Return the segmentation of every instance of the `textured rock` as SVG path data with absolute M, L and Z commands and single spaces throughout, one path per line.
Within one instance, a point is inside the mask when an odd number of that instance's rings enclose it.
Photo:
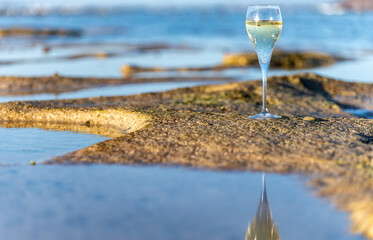
M 255 114 L 260 110 L 261 83 L 257 81 L 179 89 L 165 92 L 118 97 L 109 97 L 38 102 L 19 102 L 0 104 L 0 122 L 2 126 L 11 127 L 34 123 L 38 127 L 50 129 L 63 129 L 68 123 L 78 127 L 74 130 L 98 132 L 101 127 L 101 133 L 108 129 L 107 137 L 116 129 L 128 133 L 120 137 L 116 131 L 114 138 L 68 154 L 52 159 L 49 163 L 158 164 L 200 167 L 223 170 L 230 169 L 264 171 L 280 173 L 302 173 L 311 175 L 311 183 L 319 194 L 332 200 L 342 209 L 349 211 L 354 231 L 373 239 L 372 230 L 373 188 L 373 120 L 357 118 L 343 111 L 341 106 L 358 107 L 372 97 L 373 84 L 347 83 L 309 74 L 269 78 L 269 109 L 275 114 L 285 116 L 281 119 L 264 121 L 247 119 L 247 115 Z

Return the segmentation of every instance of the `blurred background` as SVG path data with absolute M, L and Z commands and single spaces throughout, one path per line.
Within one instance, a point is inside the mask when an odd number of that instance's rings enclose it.
M 223 55 L 229 52 L 241 52 L 254 51 L 245 30 L 245 17 L 247 5 L 258 3 L 258 1 L 228 0 L 192 0 L 184 1 L 166 0 L 162 1 L 140 0 L 109 0 L 105 1 L 93 0 L 72 1 L 68 0 L 9 0 L 0 2 L 0 26 L 1 30 L 0 49 L 0 75 L 32 76 L 47 75 L 56 73 L 72 76 L 85 76 L 118 77 L 122 76 L 120 69 L 125 64 L 144 66 L 190 67 L 197 66 L 207 66 L 220 63 Z M 284 26 L 277 45 L 277 49 L 296 51 L 303 50 L 317 50 L 355 60 L 350 62 L 314 70 L 318 73 L 350 81 L 371 81 L 371 73 L 373 42 L 373 25 L 372 1 L 368 0 L 325 1 L 319 0 L 284 0 L 280 1 L 261 1 L 260 3 L 279 3 L 282 9 Z M 245 78 L 258 78 L 260 74 L 243 71 L 232 74 Z M 283 73 L 273 71 L 273 75 Z M 231 74 L 225 71 L 218 74 Z

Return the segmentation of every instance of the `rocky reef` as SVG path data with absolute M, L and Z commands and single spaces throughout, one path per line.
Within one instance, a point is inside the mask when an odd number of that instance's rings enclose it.
M 0 104 L 0 124 L 4 127 L 13 127 L 24 124 L 49 129 L 63 129 L 70 124 L 75 131 L 86 131 L 97 132 L 114 138 L 53 159 L 48 164 L 96 163 L 107 164 L 151 164 L 174 165 L 221 170 L 231 169 L 283 173 L 302 173 L 310 176 L 310 182 L 319 194 L 330 199 L 342 209 L 349 211 L 353 225 L 353 230 L 373 239 L 373 186 L 371 180 L 373 176 L 373 120 L 358 118 L 345 112 L 344 107 L 355 108 L 369 105 L 372 100 L 373 84 L 349 83 L 310 74 L 296 75 L 270 78 L 268 93 L 269 108 L 275 114 L 283 116 L 283 119 L 263 121 L 247 119 L 248 115 L 256 114 L 261 108 L 261 81 L 252 81 L 178 89 L 165 92 L 113 97 L 32 102 L 16 102 Z
M 228 53 L 224 55 L 221 64 L 213 66 L 197 67 L 185 67 L 169 68 L 156 66 L 152 67 L 146 67 L 130 65 L 127 64 L 123 65 L 122 70 L 123 75 L 128 76 L 135 73 L 144 72 L 174 71 L 180 72 L 191 71 L 221 71 L 233 68 L 259 67 L 258 61 L 256 53 L 252 52 L 246 53 Z M 272 57 L 271 64 L 271 68 L 294 70 L 297 69 L 307 69 L 333 65 L 335 62 L 343 60 L 343 58 L 320 52 L 311 51 L 301 52 L 294 52 L 275 50 Z

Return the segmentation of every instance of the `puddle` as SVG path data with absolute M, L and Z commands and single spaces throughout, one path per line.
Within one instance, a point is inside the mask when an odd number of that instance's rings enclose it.
M 159 239 L 165 240 L 170 239 L 245 239 L 249 223 L 253 223 L 261 196 L 261 173 L 227 172 L 214 172 L 173 168 L 120 166 L 114 165 L 66 166 L 38 166 L 0 168 L 0 207 L 2 211 L 0 218 L 0 238 L 5 239 Z M 268 199 L 280 238 L 290 240 L 362 239 L 361 237 L 348 234 L 348 225 L 347 214 L 336 211 L 325 201 L 314 197 L 305 188 L 299 177 L 275 175 L 267 175 L 267 187 Z
M 354 115 L 358 117 L 370 119 L 373 119 L 373 110 L 365 109 L 344 109 L 344 111 Z
M 322 68 L 314 70 L 315 73 L 333 78 L 342 80 L 347 81 L 354 82 L 373 83 L 373 77 L 372 79 L 373 73 L 373 58 L 372 54 L 367 56 L 359 56 L 359 60 L 347 61 L 338 63 L 329 67 Z
M 0 128 L 0 147 L 1 151 L 0 158 L 0 165 L 13 165 L 11 164 L 24 165 L 29 164 L 30 161 L 40 162 L 43 160 L 47 160 L 54 156 L 60 155 L 89 146 L 96 143 L 106 140 L 107 138 L 95 135 L 85 134 L 79 134 L 67 131 L 50 131 L 33 128 Z
M 261 194 L 258 207 L 254 219 L 250 225 L 247 232 L 245 240 L 250 240 L 263 239 L 270 240 L 276 240 L 280 239 L 279 231 L 277 226 L 273 219 L 272 214 L 268 200 L 266 188 L 266 176 L 263 172 L 262 179 L 262 185 Z
M 128 95 L 151 92 L 158 92 L 170 90 L 178 88 L 189 87 L 212 84 L 216 84 L 223 83 L 222 81 L 213 82 L 207 81 L 199 81 L 195 82 L 171 82 L 149 83 L 129 84 L 103 87 L 91 88 L 77 91 L 58 94 L 35 94 L 31 95 L 9 96 L 0 96 L 0 102 L 19 101 L 49 100 L 62 99 L 87 98 L 90 97 L 115 96 L 124 95 Z
M 169 167 L 124 166 L 120 165 L 77 165 L 73 166 L 59 165 L 41 165 L 40 161 L 105 140 L 106 138 L 93 135 L 41 130 L 32 128 L 0 128 L 0 139 L 7 139 L 0 142 L 2 153 L 0 158 L 0 201 L 0 239 L 7 239 L 138 239 L 186 239 L 244 239 L 248 229 L 254 222 L 259 223 L 257 209 L 270 204 L 274 222 L 280 238 L 289 240 L 308 239 L 337 239 L 342 240 L 363 239 L 359 236 L 349 235 L 349 230 L 348 214 L 334 210 L 327 201 L 315 197 L 305 188 L 304 179 L 296 176 L 267 175 L 267 184 L 268 202 L 262 201 L 261 186 L 261 174 L 245 172 L 218 172 Z M 38 160 L 36 166 L 29 165 L 29 160 Z

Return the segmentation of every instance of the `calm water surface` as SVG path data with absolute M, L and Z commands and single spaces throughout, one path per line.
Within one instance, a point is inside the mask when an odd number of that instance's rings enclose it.
M 217 81 L 215 82 L 208 82 L 174 82 L 152 83 L 130 84 L 114 86 L 100 87 L 81 90 L 77 91 L 58 94 L 38 94 L 30 95 L 8 96 L 4 96 L 0 97 L 0 102 L 19 101 L 51 100 L 60 99 L 67 99 L 82 98 L 95 97 L 127 95 L 152 92 L 158 92 L 165 91 L 177 88 L 185 87 L 189 87 L 210 84 L 222 83 Z
M 107 165 L 48 166 L 39 163 L 43 160 L 107 139 L 91 135 L 35 129 L 0 129 L 0 139 L 8 139 L 0 142 L 1 153 L 0 158 L 0 238 L 7 239 L 164 239 L 244 239 L 248 224 L 253 220 L 260 197 L 261 173 L 237 172 L 218 172 L 168 167 L 158 167 Z M 347 214 L 337 211 L 324 200 L 314 197 L 304 184 L 304 179 L 294 176 L 271 175 L 267 177 L 267 186 L 270 205 L 282 239 L 319 239 L 363 239 L 358 236 L 350 235 L 348 231 L 349 224 Z M 33 166 L 26 164 L 31 160 L 37 160 L 37 165 Z
M 230 172 L 211 172 L 171 168 L 148 167 L 110 166 L 97 165 L 85 166 L 38 166 L 2 167 L 0 171 L 0 208 L 2 212 L 0 219 L 0 235 L 2 239 L 183 239 L 244 239 L 248 224 L 253 220 L 260 197 L 261 174 Z M 291 240 L 306 239 L 344 239 L 363 239 L 348 233 L 348 219 L 345 213 L 338 212 L 323 200 L 314 197 L 305 188 L 298 177 L 291 176 L 269 175 L 267 179 L 267 189 L 274 220 L 277 224 L 281 238 Z
M 79 134 L 72 132 L 50 131 L 33 128 L 0 128 L 0 152 L 1 150 L 0 159 L 0 165 L 4 164 L 9 165 L 15 164 L 18 165 L 24 165 L 29 163 L 29 161 L 33 161 L 40 162 L 65 153 L 83 148 L 108 139 L 105 137 L 87 134 Z

